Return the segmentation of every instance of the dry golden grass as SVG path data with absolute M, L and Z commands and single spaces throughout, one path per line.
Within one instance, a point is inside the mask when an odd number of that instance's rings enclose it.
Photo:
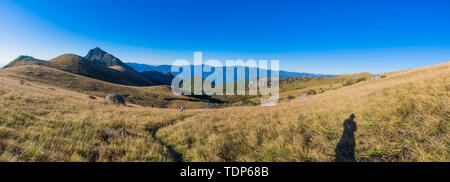
M 98 100 L 90 100 L 87 95 L 71 91 L 59 89 L 54 90 L 45 85 L 40 85 L 36 83 L 26 83 L 22 85 L 19 80 L 1 77 L 0 82 L 1 86 L 0 97 L 0 161 L 170 161 L 174 160 L 172 152 L 151 135 L 150 126 L 155 126 L 169 122 L 174 122 L 185 117 L 191 116 L 189 112 L 181 113 L 168 109 L 145 108 L 136 105 L 120 106 L 104 103 Z
M 0 73 L 0 161 L 197 161 L 333 161 L 336 147 L 343 130 L 342 122 L 352 114 L 356 115 L 357 130 L 355 134 L 356 142 L 356 161 L 450 161 L 449 144 L 449 118 L 450 62 L 441 65 L 390 73 L 385 78 L 373 82 L 365 81 L 354 85 L 328 90 L 324 93 L 311 96 L 305 101 L 297 98 L 271 107 L 246 107 L 240 106 L 213 110 L 189 109 L 183 112 L 173 109 L 150 108 L 133 105 L 128 107 L 104 104 L 101 99 L 93 100 L 83 93 L 67 90 L 62 87 L 52 87 L 39 80 L 24 81 L 21 85 L 22 76 Z
M 357 74 L 351 74 L 332 77 L 321 77 L 315 78 L 311 77 L 299 78 L 284 78 L 279 81 L 280 87 L 279 102 L 288 102 L 294 99 L 298 99 L 305 95 L 312 95 L 321 94 L 330 90 L 335 90 L 343 87 L 346 82 L 353 79 L 355 80 L 360 79 L 365 79 L 367 80 L 374 75 L 370 73 L 361 73 Z M 259 97 L 250 98 L 252 102 L 257 102 L 261 99 Z
M 358 127 L 356 134 L 356 156 L 358 161 L 449 161 L 449 91 L 450 87 L 448 79 L 450 75 L 449 62 L 436 66 L 388 74 L 387 78 L 371 82 L 365 82 L 331 91 L 311 97 L 305 101 L 298 99 L 272 107 L 236 107 L 213 111 L 185 119 L 184 122 L 161 129 L 158 135 L 165 142 L 174 146 L 177 151 L 184 154 L 185 161 L 334 161 L 334 150 L 343 130 L 342 122 L 352 114 L 355 114 Z
M 128 103 L 137 104 L 148 107 L 164 107 L 175 108 L 181 105 L 183 105 L 189 108 L 197 108 L 202 106 L 200 100 L 183 96 L 177 96 L 173 95 L 169 87 L 165 86 L 150 86 L 140 87 L 121 85 L 94 79 L 63 71 L 56 69 L 43 66 L 30 65 L 28 66 L 19 66 L 0 70 L 0 76 L 3 77 L 18 79 L 26 81 L 35 82 L 50 85 L 49 87 L 55 87 L 72 90 L 100 97 L 104 97 L 109 94 L 113 93 L 117 93 L 125 97 Z

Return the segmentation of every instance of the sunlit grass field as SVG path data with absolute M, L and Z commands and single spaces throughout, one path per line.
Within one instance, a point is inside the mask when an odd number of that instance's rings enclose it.
M 103 98 L 96 95 L 94 91 L 88 92 L 55 86 L 50 83 L 10 70 L 0 70 L 0 161 L 208 161 L 335 161 L 335 149 L 342 135 L 344 120 L 354 113 L 357 126 L 355 134 L 355 156 L 357 161 L 450 161 L 449 145 L 450 109 L 450 62 L 439 65 L 389 73 L 384 78 L 374 81 L 364 81 L 346 86 L 339 82 L 332 81 L 321 84 L 301 85 L 305 82 L 295 82 L 291 85 L 281 86 L 283 103 L 270 107 L 248 106 L 239 106 L 216 109 L 188 109 L 182 112 L 178 109 L 145 107 L 137 103 L 120 106 L 104 103 Z M 323 88 L 323 92 L 309 95 L 306 99 L 299 98 L 309 90 L 319 90 Z M 89 95 L 94 95 L 97 99 L 91 99 Z

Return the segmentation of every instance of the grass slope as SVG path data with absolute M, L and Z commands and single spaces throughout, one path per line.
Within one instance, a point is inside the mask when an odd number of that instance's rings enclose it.
M 388 74 L 386 78 L 371 82 L 365 82 L 329 91 L 322 94 L 311 96 L 306 100 L 297 99 L 271 107 L 235 107 L 212 111 L 188 118 L 181 123 L 164 128 L 156 135 L 183 154 L 186 161 L 334 161 L 335 148 L 341 136 L 343 128 L 342 123 L 352 114 L 356 115 L 356 121 L 358 129 L 355 134 L 356 141 L 356 161 L 450 161 L 449 144 L 449 117 L 450 63 L 445 63 L 440 65 Z
M 34 83 L 21 85 L 18 80 L 1 77 L 0 82 L 2 86 L 0 90 L 0 126 L 0 161 L 125 161 L 173 161 L 174 159 L 169 148 L 150 135 L 147 127 L 161 123 L 170 122 L 184 116 L 169 109 L 149 109 L 137 106 L 128 106 L 104 105 L 101 101 L 88 99 L 88 95 L 61 89 L 51 90 L 47 86 Z
M 203 109 L 189 109 L 183 112 L 173 109 L 148 108 L 137 106 L 127 107 L 103 104 L 100 99 L 92 100 L 85 94 L 61 88 L 52 89 L 35 76 L 23 83 L 19 80 L 27 77 L 27 67 L 13 68 L 0 71 L 0 153 L 0 161 L 331 161 L 335 160 L 335 150 L 343 131 L 343 122 L 352 114 L 356 115 L 355 149 L 356 161 L 450 161 L 449 144 L 449 118 L 450 62 L 439 65 L 403 71 L 388 73 L 385 78 L 371 82 L 366 81 L 351 85 L 328 90 L 322 94 L 312 95 L 305 99 L 293 99 L 271 107 L 232 107 L 211 110 Z M 31 74 L 40 74 L 34 70 L 39 66 L 34 66 Z M 23 69 L 24 75 L 18 71 L 12 69 Z M 63 74 L 54 70 L 50 72 Z
M 15 78 L 20 80 L 41 83 L 49 85 L 48 87 L 58 87 L 76 91 L 100 97 L 102 98 L 111 93 L 117 93 L 125 97 L 126 101 L 129 103 L 150 107 L 170 107 L 175 108 L 182 104 L 189 108 L 199 107 L 201 105 L 199 100 L 183 96 L 175 96 L 167 86 L 160 86 L 138 87 L 116 84 L 90 78 L 48 67 L 42 66 L 31 65 L 29 66 L 19 66 L 0 70 L 0 75 L 3 77 Z

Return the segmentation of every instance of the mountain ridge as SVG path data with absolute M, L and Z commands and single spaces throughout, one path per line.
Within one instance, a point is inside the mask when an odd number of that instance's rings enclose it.
M 42 60 L 27 56 L 22 55 L 12 61 L 2 68 L 9 68 L 17 66 L 34 65 L 44 66 L 54 68 L 83 76 L 113 83 L 134 86 L 149 86 L 154 85 L 154 83 L 141 75 L 132 68 L 128 66 L 119 59 L 97 47 L 89 51 L 89 53 L 84 57 L 73 54 L 63 54 L 50 60 Z
M 120 60 L 120 59 L 98 47 L 89 50 L 85 57 L 73 54 L 64 54 L 48 61 L 37 59 L 30 56 L 21 55 L 2 68 L 7 68 L 24 65 L 37 65 L 50 67 L 92 78 L 119 84 L 135 86 L 166 85 L 170 85 L 172 80 L 177 73 L 171 71 L 171 65 L 160 65 L 156 66 L 152 65 L 128 62 L 126 63 Z M 319 74 L 307 73 L 291 72 L 280 70 L 279 74 L 279 78 L 291 78 L 314 77 L 324 77 L 337 76 L 335 75 Z M 200 69 L 204 66 L 210 66 L 204 64 L 202 65 L 191 65 L 191 69 Z M 201 76 L 206 79 L 211 73 L 205 72 L 200 75 L 195 75 L 193 72 L 192 76 Z M 246 75 L 253 69 L 259 70 L 259 68 L 254 68 L 244 67 Z M 236 78 L 232 81 L 240 81 L 249 80 L 249 76 L 242 78 Z M 272 70 L 267 70 L 269 75 L 271 75 Z M 238 66 L 233 69 L 241 68 L 244 66 Z M 225 74 L 223 80 L 227 82 Z M 221 67 L 224 69 L 224 74 L 227 67 Z
M 150 71 L 169 72 L 171 72 L 171 65 L 152 65 L 139 63 L 133 62 L 127 62 L 125 63 L 134 69 L 139 72 Z M 304 72 L 292 72 L 288 71 L 280 70 L 279 74 L 280 78 L 298 78 L 311 76 L 312 77 L 324 77 L 337 76 L 339 75 L 325 74 L 308 73 Z M 191 63 L 191 67 L 196 66 L 200 66 L 198 65 L 192 65 Z M 210 66 L 205 64 L 204 64 L 201 66 Z

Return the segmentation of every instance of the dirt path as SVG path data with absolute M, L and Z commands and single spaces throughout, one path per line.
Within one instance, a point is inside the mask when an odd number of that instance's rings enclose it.
M 156 134 L 159 130 L 160 129 L 171 126 L 180 122 L 184 121 L 184 119 L 194 116 L 192 115 L 182 115 L 181 117 L 167 122 L 161 123 L 155 124 L 157 125 L 147 127 L 147 131 L 150 132 L 151 135 L 158 143 L 166 148 L 170 156 L 169 157 L 175 162 L 184 162 L 183 158 L 183 154 L 178 152 L 171 146 L 166 143 L 162 140 L 156 136 Z

